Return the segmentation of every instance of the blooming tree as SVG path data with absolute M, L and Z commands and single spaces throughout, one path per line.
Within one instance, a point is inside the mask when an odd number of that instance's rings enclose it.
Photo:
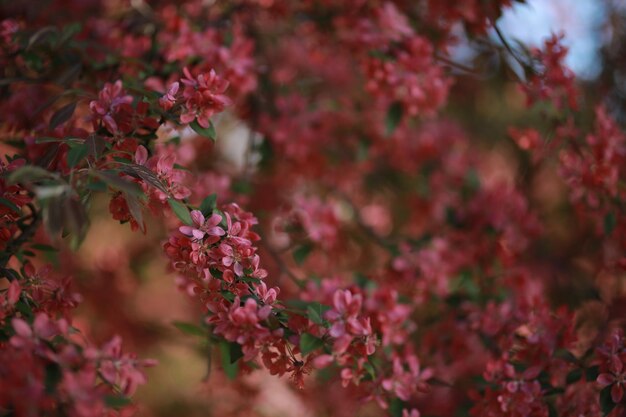
M 112 218 L 161 248 L 163 272 L 168 267 L 182 293 L 203 312 L 197 323 L 177 323 L 181 331 L 200 336 L 232 380 L 257 371 L 285 377 L 308 397 L 308 408 L 319 415 L 354 415 L 365 408 L 370 415 L 417 416 L 620 416 L 626 413 L 625 257 L 626 136 L 603 97 L 587 93 L 563 62 L 568 50 L 556 34 L 540 48 L 526 48 L 503 36 L 495 22 L 514 1 L 362 0 L 98 1 L 58 0 L 0 6 L 0 130 L 3 158 L 0 163 L 0 414 L 10 416 L 73 416 L 130 415 L 137 407 L 131 397 L 155 361 L 124 352 L 119 335 L 101 344 L 91 341 L 76 322 L 76 306 L 96 301 L 78 294 L 73 281 L 75 252 L 89 233 L 92 213 L 104 204 Z M 461 44 L 476 51 L 474 59 L 458 63 L 455 48 Z M 228 123 L 243 126 L 243 138 L 228 133 Z M 228 159 L 238 141 L 246 146 L 238 158 Z M 481 103 L 480 96 L 496 97 L 497 103 Z

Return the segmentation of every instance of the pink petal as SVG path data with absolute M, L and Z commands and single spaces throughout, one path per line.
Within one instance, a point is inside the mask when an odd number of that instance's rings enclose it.
M 22 319 L 18 318 L 13 318 L 12 320 L 12 324 L 15 331 L 17 335 L 22 337 L 25 338 L 30 338 L 32 335 L 32 331 L 30 327 L 27 322 Z
M 221 236 L 225 235 L 225 231 L 220 227 L 212 227 L 214 228 L 210 228 L 207 232 L 207 234 L 214 236 Z
M 613 402 L 617 404 L 617 403 L 621 402 L 623 395 L 623 388 L 621 383 L 617 383 L 615 384 L 614 384 L 611 390 L 611 395 Z
M 325 354 L 327 355 L 323 355 L 316 357 L 313 361 L 313 366 L 318 369 L 324 368 L 328 366 L 333 363 L 334 359 L 332 355 L 331 355 Z
M 205 218 L 201 211 L 197 210 L 192 210 L 190 214 L 192 219 L 194 223 L 202 227 L 205 223 Z
M 182 113 L 180 117 L 180 122 L 184 124 L 188 124 L 194 121 L 196 117 L 194 113 L 190 112 L 184 112 L 186 113 Z
M 138 146 L 138 147 L 135 153 L 135 162 L 140 165 L 144 165 L 146 162 L 148 158 L 148 153 L 147 149 L 143 146 Z
M 330 335 L 335 338 L 339 338 L 345 334 L 345 326 L 343 322 L 339 321 L 335 323 L 334 323 L 331 328 L 329 332 Z
M 57 334 L 58 332 L 57 327 L 53 321 L 44 313 L 39 313 L 36 317 L 33 324 L 33 329 L 36 335 L 40 336 L 39 337 L 47 339 Z
M 192 231 L 193 237 L 200 240 L 201 239 L 205 236 L 205 232 L 202 231 L 197 229 L 193 229 Z
M 598 376 L 596 380 L 598 384 L 603 387 L 607 386 L 613 383 L 615 379 L 614 378 L 611 374 L 603 373 Z
M 221 222 L 222 218 L 223 217 L 218 214 L 212 214 L 207 221 L 207 224 L 210 225 L 214 226 L 219 224 Z
M 193 228 L 189 226 L 181 226 L 180 228 L 179 226 L 179 231 L 183 234 L 187 236 L 192 236 L 193 234 L 194 228 Z

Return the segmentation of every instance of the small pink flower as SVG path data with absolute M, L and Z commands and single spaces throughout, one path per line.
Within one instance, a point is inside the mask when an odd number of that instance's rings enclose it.
M 159 99 L 159 105 L 166 111 L 170 110 L 176 102 L 179 89 L 179 82 L 175 82 L 170 85 L 167 92 L 164 96 Z
M 218 226 L 222 219 L 221 215 L 213 214 L 206 220 L 204 216 L 199 210 L 193 210 L 191 213 L 191 217 L 196 227 L 188 226 L 182 226 L 179 228 L 180 232 L 187 236 L 194 237 L 195 239 L 202 240 L 208 234 L 210 243 L 214 243 L 218 241 L 220 237 L 226 233 L 222 228 Z

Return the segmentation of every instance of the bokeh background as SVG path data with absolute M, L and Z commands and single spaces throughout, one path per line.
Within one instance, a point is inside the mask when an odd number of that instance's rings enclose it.
M 136 398 L 141 416 L 152 417 L 187 416 L 311 416 L 307 402 L 315 401 L 314 384 L 305 392 L 298 391 L 287 381 L 259 371 L 233 381 L 226 377 L 205 341 L 179 331 L 173 322 L 197 322 L 201 316 L 200 308 L 176 288 L 174 276 L 166 271 L 166 262 L 156 241 L 163 241 L 166 229 L 159 219 L 147 218 L 148 234 L 134 233 L 110 218 L 107 201 L 103 199 L 91 207 L 92 227 L 78 254 L 62 253 L 48 260 L 62 270 L 72 271 L 77 289 L 85 298 L 76 316 L 76 325 L 97 342 L 104 342 L 116 333 L 122 336 L 128 351 L 137 352 L 138 356 L 158 359 L 160 365 L 147 371 L 150 383 L 140 388 Z M 547 245 L 555 258 L 578 259 L 579 269 L 571 272 L 573 277 L 584 272 L 585 242 L 574 243 L 570 214 L 562 210 L 567 201 L 567 191 L 553 168 L 525 174 L 513 141 L 505 140 L 508 127 L 540 116 L 527 110 L 522 95 L 512 81 L 508 68 L 482 56 L 479 45 L 463 41 L 453 54 L 459 62 L 483 65 L 489 69 L 487 78 L 461 73 L 452 90 L 449 106 L 445 110 L 471 134 L 483 161 L 480 174 L 481 180 L 524 184 L 529 190 L 549 231 Z M 562 32 L 570 49 L 567 62 L 576 73 L 588 99 L 607 93 L 612 113 L 623 123 L 626 119 L 626 2 L 593 0 L 532 0 L 506 11 L 498 23 L 507 38 L 518 41 L 529 47 L 538 46 L 554 32 Z M 236 187 L 245 163 L 255 163 L 246 152 L 251 141 L 261 140 L 240 121 L 226 114 L 217 124 L 219 148 L 211 156 L 217 159 L 213 165 L 223 174 L 223 187 Z M 34 4 L 17 4 L 11 0 L 1 1 L 3 14 L 27 14 Z M 564 301 L 575 302 L 576 284 L 555 281 L 550 284 L 556 300 L 565 287 L 571 296 Z M 278 273 L 279 267 L 261 248 L 261 256 L 270 275 Z M 328 407 L 335 407 L 332 415 L 342 415 L 336 408 L 345 392 L 337 390 L 337 401 Z M 378 408 L 365 406 L 359 415 L 378 415 Z M 111 0 L 105 10 L 113 15 L 120 4 Z M 265 225 L 270 221 L 261 210 L 259 216 Z M 584 280 L 580 280 L 580 292 L 584 291 Z M 142 0 L 132 1 L 138 7 Z

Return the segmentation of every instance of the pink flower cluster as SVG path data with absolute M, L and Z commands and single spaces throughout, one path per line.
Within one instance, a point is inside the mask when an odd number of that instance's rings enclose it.
M 78 296 L 59 289 L 54 291 L 55 285 L 44 269 L 36 273 L 32 267 L 28 267 L 29 274 L 23 288 L 17 281 L 11 282 L 7 292 L 0 295 L 0 325 L 7 324 L 5 320 L 12 316 L 9 324 L 12 335 L 7 343 L 0 342 L 0 373 L 4 387 L 0 392 L 0 408 L 14 411 L 16 416 L 25 417 L 45 414 L 63 408 L 68 416 L 83 417 L 93 417 L 105 415 L 110 409 L 104 398 L 120 392 L 124 395 L 132 395 L 138 386 L 147 382 L 142 368 L 154 365 L 154 361 L 136 359 L 133 355 L 123 354 L 121 350 L 121 340 L 118 336 L 100 349 L 85 343 L 83 339 L 74 336 L 77 332 L 66 318 L 54 318 L 57 313 L 67 315 L 67 310 L 74 307 Z M 16 305 L 20 300 L 39 307 L 32 318 L 14 316 Z M 27 402 L 23 401 L 24 396 L 28 398 Z
M 180 118 L 180 123 L 187 124 L 196 121 L 202 127 L 207 129 L 210 125 L 210 118 L 215 114 L 221 112 L 232 103 L 231 99 L 227 96 L 223 94 L 228 87 L 229 83 L 225 80 L 218 76 L 214 70 L 200 74 L 196 77 L 192 76 L 191 72 L 185 67 L 183 71 L 185 77 L 180 81 L 184 86 L 182 93 L 182 99 L 183 103 Z M 164 110 L 170 110 L 177 103 L 180 86 L 179 82 L 174 82 L 168 89 L 167 93 L 158 101 Z
M 432 45 L 427 39 L 417 36 L 413 36 L 404 43 L 402 48 L 395 52 L 395 60 L 383 60 L 375 58 L 371 58 L 367 61 L 365 70 L 368 80 L 366 87 L 370 93 L 378 97 L 393 101 L 398 101 L 402 103 L 406 112 L 411 116 L 420 115 L 434 115 L 438 109 L 446 103 L 451 81 L 445 75 L 442 68 L 434 62 Z
M 599 364 L 599 374 L 597 378 L 598 384 L 602 387 L 610 387 L 611 400 L 618 405 L 623 400 L 626 387 L 626 339 L 621 330 L 615 330 L 607 342 L 598 348 Z

